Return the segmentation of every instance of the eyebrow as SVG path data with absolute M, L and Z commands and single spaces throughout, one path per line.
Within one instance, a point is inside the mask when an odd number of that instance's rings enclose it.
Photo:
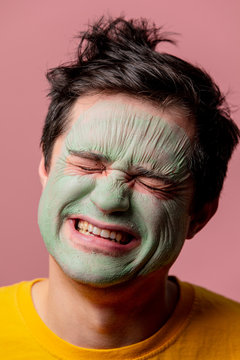
M 76 150 L 68 149 L 68 152 L 72 155 L 79 157 L 88 159 L 98 161 L 106 162 L 110 162 L 109 156 L 108 158 L 107 156 L 100 154 L 89 151 L 83 150 Z
M 140 166 L 133 166 L 131 169 L 131 174 L 137 176 L 143 176 L 145 177 L 163 181 L 167 184 L 171 184 L 174 183 L 173 179 L 169 176 L 163 174 L 159 174 L 159 173 L 151 169 L 147 169 Z

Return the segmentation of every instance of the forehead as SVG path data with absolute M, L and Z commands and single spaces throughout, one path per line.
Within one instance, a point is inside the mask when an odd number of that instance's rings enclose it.
M 72 109 L 70 119 L 70 126 L 69 130 L 79 118 L 80 115 L 99 102 L 105 102 L 126 105 L 128 105 L 134 108 L 140 112 L 146 113 L 157 117 L 162 117 L 166 121 L 173 125 L 177 125 L 183 129 L 187 136 L 192 140 L 195 132 L 195 125 L 193 119 L 190 119 L 186 111 L 179 107 L 172 107 L 164 110 L 158 105 L 146 100 L 142 98 L 137 98 L 133 96 L 120 93 L 121 94 L 99 94 L 89 95 L 83 96 L 76 101 Z

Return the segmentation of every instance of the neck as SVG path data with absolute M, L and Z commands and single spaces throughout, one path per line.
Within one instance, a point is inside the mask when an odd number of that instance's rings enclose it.
M 50 329 L 61 338 L 75 345 L 86 348 L 101 349 L 106 349 L 126 346 L 143 340 L 149 337 L 159 330 L 171 315 L 176 305 L 177 299 L 177 286 L 167 279 L 167 271 L 162 270 L 141 278 L 126 283 L 105 288 L 100 288 L 78 283 L 65 275 L 54 260 L 50 258 L 50 268 L 49 279 L 35 284 L 32 293 L 34 304 L 41 318 Z

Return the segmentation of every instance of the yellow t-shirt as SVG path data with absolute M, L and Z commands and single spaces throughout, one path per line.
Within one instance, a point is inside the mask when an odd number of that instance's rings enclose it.
M 240 359 L 240 304 L 213 293 L 207 290 L 187 283 L 179 282 L 180 296 L 176 309 L 165 325 L 156 333 L 148 339 L 132 345 L 116 349 L 102 350 L 83 349 L 66 342 L 53 333 L 43 322 L 34 308 L 31 296 L 31 285 L 40 279 L 24 282 L 6 287 L 0 288 L 0 359 L 8 360 L 17 359 L 41 360 L 45 359 L 90 360 L 110 360 L 126 359 L 177 360 L 199 359 L 203 360 L 220 359 L 225 360 Z

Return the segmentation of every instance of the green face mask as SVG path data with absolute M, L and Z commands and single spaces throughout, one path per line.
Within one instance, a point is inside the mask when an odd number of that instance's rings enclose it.
M 99 286 L 107 286 L 148 274 L 165 266 L 171 265 L 179 253 L 186 237 L 189 221 L 189 207 L 191 200 L 191 188 L 189 180 L 188 160 L 191 149 L 189 140 L 182 128 L 159 117 L 143 111 L 137 107 L 117 101 L 105 101 L 101 100 L 80 115 L 63 141 L 60 155 L 55 160 L 41 198 L 39 208 L 39 225 L 42 236 L 49 252 L 68 276 L 78 281 Z M 110 233 L 120 233 L 124 240 L 124 244 L 104 238 L 108 232 L 96 236 L 76 230 L 78 222 L 75 218 L 86 219 L 104 230 L 104 224 L 111 226 Z M 89 244 L 93 238 L 96 245 Z M 89 226 L 86 222 L 83 227 Z M 106 244 L 105 248 L 100 244 Z

